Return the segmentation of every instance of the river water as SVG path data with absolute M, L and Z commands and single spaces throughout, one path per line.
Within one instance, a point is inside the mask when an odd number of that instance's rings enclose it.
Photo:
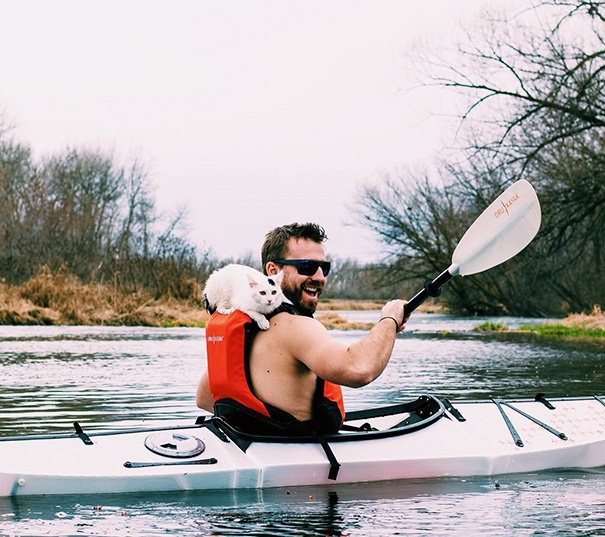
M 605 535 L 605 468 L 477 478 L 454 478 L 277 490 L 99 496 L 66 496 L 0 499 L 0 535 L 159 535 L 232 536 L 236 535 L 281 536 L 499 535 Z M 205 363 L 204 333 L 203 329 L 176 329 L 82 327 L 0 327 L 0 436 L 71 430 L 73 421 L 79 421 L 86 430 L 117 428 L 173 422 L 190 423 L 201 413 L 194 405 L 195 386 Z M 385 373 L 371 385 L 357 390 L 345 389 L 345 400 L 349 410 L 405 401 L 418 394 L 427 392 L 451 398 L 530 397 L 541 391 L 552 397 L 605 394 L 605 343 L 601 342 L 548 341 L 530 335 L 508 334 L 484 335 L 471 330 L 486 319 L 513 327 L 539 320 L 465 318 L 417 313 L 412 317 L 405 332 L 398 337 L 392 359 Z M 352 320 L 376 322 L 379 312 L 339 312 Z M 362 331 L 332 332 L 346 344 L 364 336 Z

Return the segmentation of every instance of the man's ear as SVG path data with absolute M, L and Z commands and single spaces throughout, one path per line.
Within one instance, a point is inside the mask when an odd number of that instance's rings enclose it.
M 272 276 L 273 276 L 279 273 L 281 269 L 279 268 L 277 264 L 271 261 L 267 263 L 265 268 L 266 268 L 267 275 Z

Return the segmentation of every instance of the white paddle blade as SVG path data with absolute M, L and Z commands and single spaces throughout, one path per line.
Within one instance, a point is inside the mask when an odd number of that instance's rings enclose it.
M 480 215 L 463 236 L 453 254 L 452 261 L 452 266 L 457 268 L 457 274 L 464 276 L 481 272 L 505 262 L 523 250 L 532 240 L 539 230 L 541 221 L 541 211 L 539 201 L 535 191 L 527 180 L 519 180 L 507 189 Z

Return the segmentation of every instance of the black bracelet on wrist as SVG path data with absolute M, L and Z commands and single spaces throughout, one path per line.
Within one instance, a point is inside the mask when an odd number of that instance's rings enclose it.
M 400 326 L 399 322 L 393 317 L 391 316 L 384 316 L 386 317 L 381 317 L 378 322 L 380 322 L 386 319 L 390 319 L 395 322 L 396 326 L 396 330 L 398 331 Z

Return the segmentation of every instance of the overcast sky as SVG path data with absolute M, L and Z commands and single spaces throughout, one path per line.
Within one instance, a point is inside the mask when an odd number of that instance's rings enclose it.
M 124 161 L 137 157 L 146 167 L 155 186 L 157 208 L 166 213 L 188 208 L 189 238 L 200 246 L 212 248 L 219 257 L 258 254 L 265 233 L 274 226 L 297 221 L 316 221 L 325 227 L 329 236 L 328 251 L 333 255 L 369 261 L 380 258 L 380 247 L 367 232 L 356 226 L 350 212 L 360 183 L 376 180 L 399 167 L 432 159 L 449 133 L 443 133 L 421 92 L 406 95 L 402 56 L 413 41 L 427 37 L 435 41 L 475 15 L 490 0 L 363 0 L 220 0 L 154 0 L 0 0 L 0 51 L 0 108 L 15 127 L 14 137 L 31 146 L 37 156 L 49 155 L 71 147 L 111 150 Z

